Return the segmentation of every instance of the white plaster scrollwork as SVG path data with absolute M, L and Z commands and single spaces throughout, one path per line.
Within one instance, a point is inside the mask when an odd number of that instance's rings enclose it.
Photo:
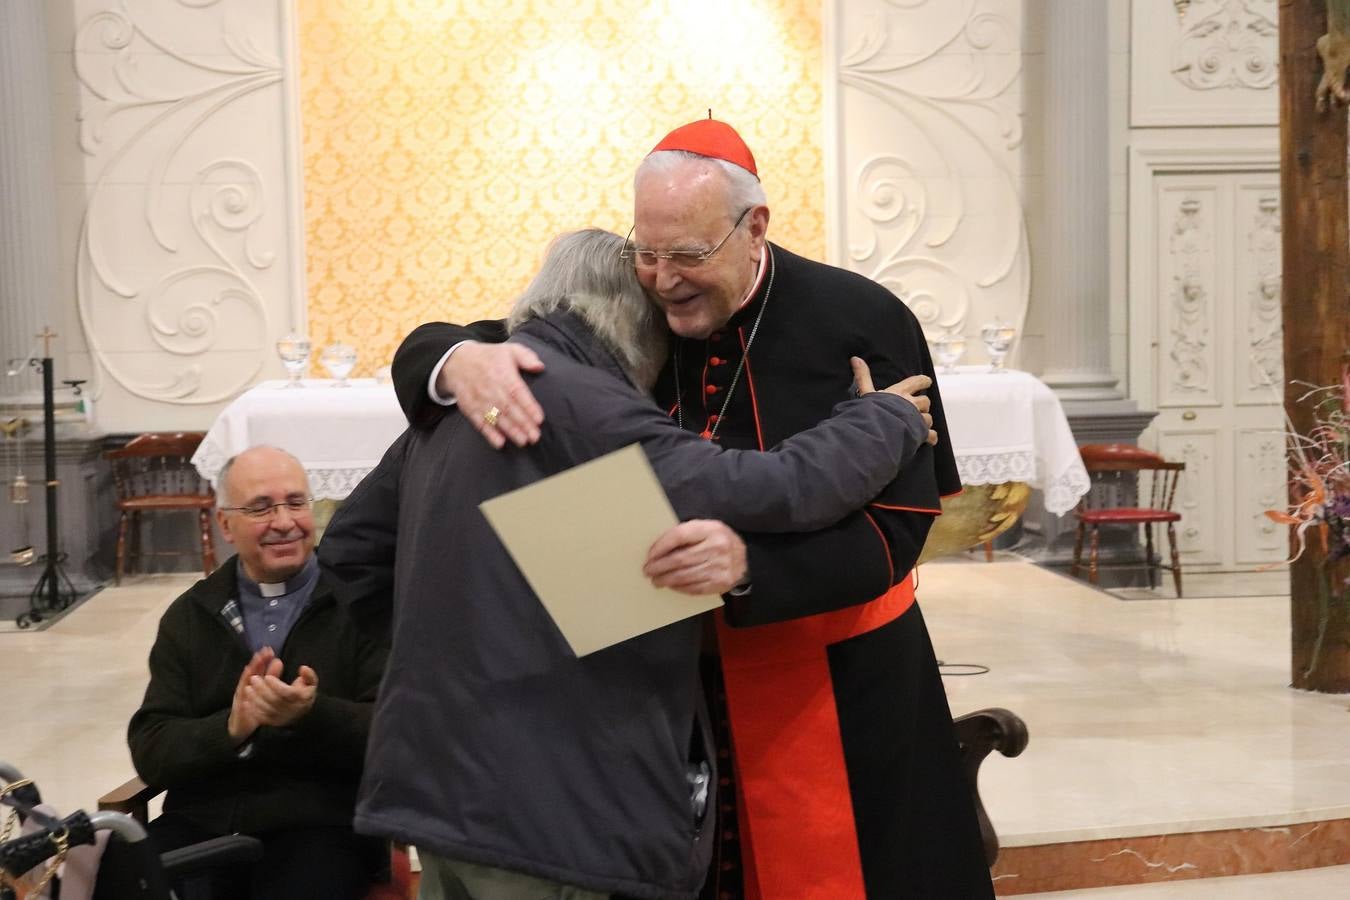
M 1265 510 L 1280 508 L 1287 500 L 1285 489 L 1286 460 L 1284 442 L 1280 439 L 1269 437 L 1258 441 L 1249 456 L 1250 470 L 1255 473 L 1254 484 L 1258 486 L 1254 503 L 1249 505 L 1248 514 L 1259 535 L 1260 545 L 1263 549 L 1273 549 L 1282 550 L 1287 528 L 1277 524 L 1264 514 Z
M 1182 29 L 1174 49 L 1172 75 L 1184 85 L 1195 90 L 1212 90 L 1220 88 L 1269 89 L 1277 82 L 1277 33 L 1275 0 L 1210 0 L 1207 10 L 1198 9 L 1182 17 Z
M 1250 388 L 1267 389 L 1283 384 L 1283 347 L 1281 309 L 1280 238 L 1281 228 L 1278 196 L 1266 195 L 1259 198 L 1257 215 L 1248 236 L 1248 248 L 1256 267 L 1255 283 L 1248 290 L 1247 334 L 1249 359 L 1248 374 Z
M 1282 508 L 1287 502 L 1285 443 L 1283 434 L 1277 428 L 1243 428 L 1232 431 L 1235 464 L 1233 549 L 1235 562 L 1246 564 L 1270 563 L 1283 559 L 1287 553 L 1288 532 L 1286 528 L 1272 521 L 1264 514 L 1266 510 Z
M 1198 523 L 1203 519 L 1197 514 L 1201 511 L 1202 493 L 1200 478 L 1181 478 L 1178 491 L 1180 495 L 1177 504 L 1181 511 L 1183 523 L 1180 536 L 1181 552 L 1191 549 L 1204 542 L 1204 535 Z M 1208 455 L 1202 447 L 1194 441 L 1188 440 L 1182 444 L 1181 458 L 1190 472 L 1207 472 Z
M 1168 353 L 1172 363 L 1171 388 L 1180 393 L 1208 392 L 1211 378 L 1208 344 L 1211 292 L 1204 282 L 1199 262 L 1207 246 L 1201 215 L 1203 204 L 1193 196 L 1181 200 L 1173 227 L 1171 246 L 1174 265 L 1171 311 L 1172 321 L 1170 328 L 1171 342 Z
M 90 93 L 81 111 L 80 144 L 99 168 L 88 194 L 79 236 L 77 282 L 80 322 L 96 368 L 96 384 L 104 373 L 136 397 L 168 403 L 209 404 L 229 398 L 252 383 L 268 356 L 269 314 L 256 276 L 277 261 L 277 251 L 260 246 L 264 239 L 260 224 L 268 210 L 268 184 L 254 161 L 221 156 L 204 135 L 222 113 L 258 91 L 278 90 L 284 76 L 281 61 L 260 50 L 247 35 L 232 32 L 228 15 L 215 20 L 223 51 L 181 51 L 157 28 L 183 36 L 140 7 L 124 2 L 89 15 L 75 31 L 74 58 L 77 80 Z M 220 0 L 175 0 L 186 11 L 201 11 L 217 6 Z M 126 185 L 142 185 L 140 214 L 127 200 Z M 229 350 L 229 363 L 209 362 L 207 353 Z M 142 323 L 141 337 L 126 323 Z M 151 366 L 144 360 L 162 354 Z
M 855 155 L 846 161 L 846 252 L 850 267 L 887 286 L 914 311 L 930 336 L 947 331 L 963 331 L 976 315 L 979 323 L 996 315 L 1021 327 L 1030 288 L 1025 219 L 1011 160 L 1022 141 L 1022 126 L 1014 89 L 1022 75 L 1018 25 L 976 0 L 885 0 L 885 5 L 853 19 L 837 69 L 840 85 L 860 91 L 859 121 L 848 128 Z

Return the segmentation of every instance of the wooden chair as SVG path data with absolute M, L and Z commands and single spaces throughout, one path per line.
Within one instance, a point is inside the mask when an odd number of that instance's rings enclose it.
M 363 900 L 411 900 L 417 896 L 417 884 L 412 875 L 409 854 L 405 846 L 394 843 L 391 847 L 388 877 L 370 887 Z M 148 802 L 162 791 L 158 788 L 146 785 L 139 777 L 134 777 L 98 799 L 98 810 L 123 813 L 131 816 L 142 823 L 148 822 Z
M 1177 484 L 1186 463 L 1166 461 L 1163 457 L 1132 445 L 1120 444 L 1091 444 L 1080 447 L 1080 453 L 1094 487 L 1083 499 L 1075 513 L 1078 519 L 1072 574 L 1077 577 L 1081 568 L 1084 537 L 1090 527 L 1091 535 L 1088 575 L 1090 583 L 1097 584 L 1099 569 L 1138 566 L 1132 563 L 1105 565 L 1099 563 L 1099 530 L 1101 525 L 1144 525 L 1146 537 L 1146 555 L 1144 564 L 1147 568 L 1150 588 L 1155 586 L 1155 576 L 1159 569 L 1169 569 L 1172 573 L 1177 596 L 1182 597 L 1182 577 L 1174 525 L 1182 518 L 1172 507 Z M 1165 523 L 1170 553 L 1170 564 L 1154 559 L 1153 527 Z M 1148 505 L 1141 503 L 1138 478 L 1140 472 L 1150 472 Z
M 141 513 L 181 512 L 197 512 L 204 574 L 208 575 L 216 568 L 211 519 L 215 498 L 209 482 L 200 476 L 191 462 L 191 457 L 205 436 L 202 432 L 142 433 L 122 447 L 103 454 L 112 464 L 119 519 L 116 558 L 115 582 L 119 584 L 129 556 L 136 566 L 141 562 Z

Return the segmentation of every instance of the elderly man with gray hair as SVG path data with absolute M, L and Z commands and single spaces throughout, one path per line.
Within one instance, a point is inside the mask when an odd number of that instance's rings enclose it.
M 481 502 L 630 444 L 640 443 L 681 521 L 652 545 L 645 572 L 657 584 L 692 593 L 731 593 L 746 576 L 745 545 L 733 528 L 764 532 L 806 531 L 831 525 L 875 496 L 932 436 L 922 375 L 876 392 L 860 359 L 852 363 L 861 396 L 838 405 L 834 416 L 767 452 L 727 450 L 678 427 L 648 395 L 665 360 L 666 339 L 658 311 L 645 299 L 619 236 L 593 229 L 559 237 L 508 321 L 513 337 L 547 362 L 529 386 L 547 413 L 537 445 L 494 450 L 475 433 L 475 422 L 452 414 L 430 429 L 408 429 L 346 502 L 326 531 L 321 557 L 336 573 L 392 561 L 394 617 L 389 667 L 376 708 L 356 819 L 357 831 L 414 842 L 423 860 L 423 898 L 605 897 L 694 898 L 707 871 L 717 787 L 716 760 L 698 681 L 702 622 L 693 617 L 580 658 L 575 656 L 478 508 Z
M 384 645 L 354 625 L 335 599 L 329 578 L 320 572 L 314 553 L 314 526 L 307 474 L 292 454 L 262 445 L 237 454 L 221 471 L 217 486 L 217 522 L 238 553 L 175 600 L 163 615 L 149 659 L 150 679 L 142 704 L 130 722 L 128 737 L 134 767 L 144 782 L 167 789 L 163 814 L 148 826 L 162 852 L 235 832 L 258 837 L 265 855 L 252 871 L 221 873 L 208 885 L 184 885 L 188 896 L 243 898 L 356 898 L 363 897 L 385 853 L 382 842 L 355 835 L 351 821 L 373 705 L 385 659 Z

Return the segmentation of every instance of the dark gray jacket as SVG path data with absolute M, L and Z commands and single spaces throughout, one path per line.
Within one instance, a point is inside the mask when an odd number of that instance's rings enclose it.
M 494 451 L 461 416 L 448 416 L 431 431 L 406 432 L 347 502 L 325 536 L 320 557 L 335 571 L 360 569 L 359 554 L 378 555 L 389 547 L 392 510 L 397 509 L 397 551 L 392 652 L 377 704 L 356 817 L 357 831 L 399 838 L 442 856 L 525 872 L 591 889 L 645 898 L 693 898 L 704 878 L 712 842 L 691 810 L 687 761 L 714 759 L 701 719 L 697 665 L 702 628 L 695 618 L 577 659 L 479 511 L 478 503 L 633 443 L 641 443 L 679 518 L 719 518 L 738 530 L 789 531 L 822 528 L 861 506 L 885 486 L 922 443 L 928 429 L 910 402 L 883 392 L 840 405 L 834 418 L 767 453 L 724 450 L 681 429 L 627 381 L 614 359 L 570 312 L 524 325 L 515 338 L 538 352 L 547 368 L 529 384 L 545 413 L 542 441 L 530 448 Z

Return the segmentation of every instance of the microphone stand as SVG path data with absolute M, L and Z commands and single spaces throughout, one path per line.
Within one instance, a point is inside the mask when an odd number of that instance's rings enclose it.
M 46 326 L 38 336 L 44 344 L 42 359 L 28 359 L 29 364 L 41 371 L 43 378 L 44 440 L 47 541 L 43 572 L 30 595 L 30 609 L 16 618 L 18 628 L 27 628 L 64 610 L 74 603 L 76 596 L 75 588 L 61 566 L 66 557 L 59 550 L 58 521 L 58 481 L 56 466 L 55 413 L 53 363 L 50 353 L 50 340 L 57 335 Z

